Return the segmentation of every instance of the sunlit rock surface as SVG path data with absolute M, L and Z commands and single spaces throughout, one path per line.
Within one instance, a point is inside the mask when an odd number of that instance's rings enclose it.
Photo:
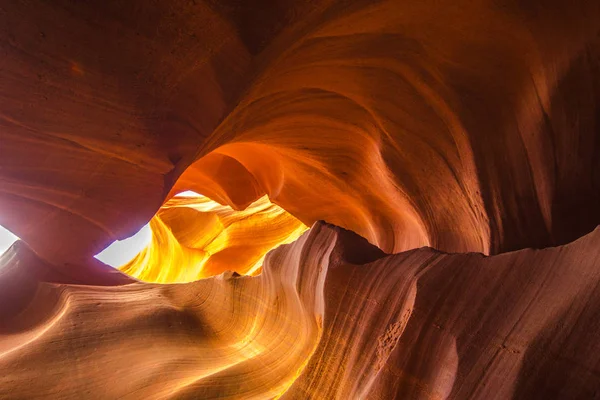
M 273 204 L 264 196 L 251 204 L 244 211 L 237 211 L 228 206 L 223 206 L 202 195 L 189 195 L 185 197 L 174 197 L 164 204 L 154 218 L 150 221 L 151 243 L 129 262 L 119 267 L 121 271 L 133 277 L 147 282 L 164 283 L 188 282 L 220 274 L 228 270 L 244 275 L 255 275 L 260 273 L 265 253 L 280 245 L 296 240 L 308 227 L 279 207 Z
M 262 275 L 246 278 L 229 272 L 190 284 L 160 285 L 141 283 L 110 287 L 45 283 L 45 278 L 30 278 L 30 299 L 1 320 L 0 398 L 192 398 L 284 398 L 288 399 L 497 398 L 593 398 L 600 384 L 596 369 L 600 359 L 598 313 L 600 302 L 600 238 L 598 230 L 566 246 L 541 250 L 525 250 L 486 258 L 479 254 L 446 254 L 427 248 L 389 256 L 353 233 L 319 222 L 293 244 L 281 246 L 266 256 Z M 20 245 L 2 258 L 1 271 L 26 280 L 34 259 Z M 3 289 L 12 282 L 0 277 Z
M 256 2 L 232 0 L 29 1 L 9 0 L 0 3 L 0 224 L 20 238 L 4 255 L 0 267 L 0 398 L 170 398 L 421 399 L 592 398 L 598 395 L 598 231 L 600 218 L 600 2 L 593 0 L 352 0 L 271 0 Z M 116 240 L 128 238 L 151 220 L 154 236 L 149 247 L 120 272 L 93 258 Z M 201 212 L 173 195 L 188 190 L 203 194 L 220 206 Z M 185 282 L 213 274 L 217 277 L 184 284 L 162 286 L 138 281 Z M 233 212 L 248 213 L 248 219 L 235 220 Z M 324 220 L 353 232 L 314 222 Z M 307 225 L 313 229 L 293 242 Z M 268 249 L 292 241 L 265 256 Z

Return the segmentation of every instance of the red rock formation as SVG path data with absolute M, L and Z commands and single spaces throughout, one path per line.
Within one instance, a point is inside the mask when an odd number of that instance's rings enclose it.
M 598 286 L 600 279 L 600 232 L 596 231 L 569 245 L 541 250 L 526 250 L 490 257 L 479 254 L 447 254 L 424 248 L 390 256 L 350 232 L 320 222 L 295 243 L 279 247 L 268 255 L 261 275 L 253 277 L 226 274 L 188 284 L 172 285 L 137 283 L 116 287 L 107 287 L 44 283 L 40 278 L 30 301 L 15 317 L 2 320 L 3 346 L 0 358 L 0 397 L 5 398 L 80 398 L 87 394 L 94 398 L 272 398 L 281 395 L 288 399 L 421 398 L 592 398 L 600 386 L 596 370 L 599 359 L 597 314 L 600 308 Z M 4 268 L 13 268 L 15 256 L 4 256 Z M 19 257 L 25 249 L 21 246 L 13 250 Z
M 593 0 L 340 1 L 271 0 L 254 4 L 233 0 L 91 2 L 6 0 L 0 4 L 0 223 L 23 239 L 3 256 L 0 271 L 0 397 L 129 398 L 377 398 L 593 398 L 600 390 L 596 369 L 597 260 L 600 188 L 600 3 Z M 226 275 L 183 285 L 161 286 L 133 281 L 92 258 L 114 240 L 127 237 L 149 221 L 175 193 L 191 189 L 240 212 L 264 195 L 308 226 L 321 219 L 355 232 L 379 249 L 342 230 L 319 224 L 295 243 L 271 252 L 264 273 L 253 278 Z M 236 245 L 253 237 L 254 227 L 227 243 L 231 256 L 216 271 L 236 263 Z M 246 259 L 228 269 L 248 272 Z

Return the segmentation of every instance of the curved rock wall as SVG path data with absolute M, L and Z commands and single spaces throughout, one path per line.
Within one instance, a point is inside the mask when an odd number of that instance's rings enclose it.
M 0 260 L 0 398 L 295 398 L 299 399 L 478 398 L 590 398 L 600 393 L 597 370 L 598 246 L 600 179 L 600 3 L 592 0 L 325 1 L 271 0 L 254 4 L 230 0 L 121 1 L 11 0 L 0 3 L 0 223 L 22 238 Z M 128 236 L 147 223 L 174 194 L 190 189 L 242 213 L 265 196 L 291 215 L 291 222 L 314 227 L 301 238 L 268 254 L 261 275 L 246 278 L 229 273 L 191 283 L 162 286 L 138 282 L 92 258 L 111 242 Z M 266 246 L 249 243 L 261 237 L 258 223 L 230 243 L 254 246 L 257 253 L 244 260 L 236 250 L 213 271 L 258 272 L 250 262 L 286 234 Z M 150 267 L 152 274 L 177 281 L 189 271 L 173 256 Z M 163 234 L 196 237 L 177 217 Z M 169 244 L 156 240 L 157 260 Z M 322 223 L 323 219 L 361 236 Z
M 7 2 L 2 11 L 2 178 L 0 202 L 14 212 L 2 214 L 0 222 L 28 242 L 37 253 L 53 263 L 81 262 L 115 239 L 126 237 L 150 219 L 182 173 L 180 185 L 241 209 L 264 194 L 308 225 L 321 218 L 357 232 L 386 251 L 400 251 L 427 244 L 446 251 L 478 251 L 489 253 L 566 243 L 592 230 L 598 222 L 597 108 L 600 11 L 596 2 L 580 0 L 573 2 L 462 2 L 442 5 L 437 2 L 274 2 L 262 19 L 253 19 L 247 7 L 227 2 L 128 2 L 81 3 Z M 66 241 L 48 240 L 60 231 Z
M 26 275 L 28 271 L 14 261 L 28 253 L 22 245 L 12 250 L 16 255 L 2 257 L 2 271 L 15 270 L 31 282 L 31 297 L 0 322 L 0 397 L 5 398 L 116 398 L 183 399 L 212 398 L 235 399 L 281 398 L 292 399 L 387 399 L 592 398 L 600 386 L 596 371 L 599 360 L 597 316 L 600 298 L 597 288 L 600 280 L 599 234 L 597 230 L 569 245 L 541 250 L 526 250 L 490 257 L 479 254 L 447 254 L 424 248 L 389 256 L 355 234 L 327 224 L 317 223 L 295 243 L 281 246 L 267 255 L 261 276 L 245 277 L 229 273 L 187 284 L 163 285 L 140 283 L 109 287 L 52 283 Z M 3 288 L 10 282 L 0 278 Z

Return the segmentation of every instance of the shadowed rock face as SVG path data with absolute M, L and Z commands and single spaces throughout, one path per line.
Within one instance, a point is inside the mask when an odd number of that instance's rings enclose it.
M 271 0 L 262 2 L 224 1 L 8 1 L 0 5 L 0 223 L 22 238 L 0 260 L 0 393 L 2 398 L 239 398 L 390 399 L 592 398 L 598 395 L 597 302 L 600 196 L 600 3 L 591 0 L 509 1 L 349 1 Z M 182 285 L 157 285 L 135 281 L 92 258 L 112 241 L 130 236 L 156 214 L 175 237 L 204 238 L 211 224 L 186 223 L 186 213 L 157 211 L 187 189 L 250 216 L 240 231 L 222 236 L 227 253 L 215 271 L 257 271 L 255 248 L 266 250 L 306 225 L 313 228 L 292 244 L 283 245 L 266 256 L 261 275 L 250 277 L 229 273 Z M 288 213 L 268 241 L 252 205 L 265 196 Z M 154 275 L 181 277 L 189 273 L 171 259 L 151 266 Z M 168 253 L 167 242 L 159 240 L 152 250 L 158 261 Z

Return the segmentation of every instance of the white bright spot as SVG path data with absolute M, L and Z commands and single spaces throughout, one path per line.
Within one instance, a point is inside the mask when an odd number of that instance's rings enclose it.
M 152 236 L 151 230 L 148 223 L 142 229 L 129 238 L 119 241 L 114 242 L 104 250 L 95 256 L 95 258 L 113 267 L 117 268 L 124 265 L 130 261 L 146 247 L 150 244 Z M 188 190 L 175 195 L 175 197 L 202 197 L 198 193 Z
M 0 226 L 0 255 L 2 255 L 13 243 L 19 239 L 18 237 L 11 232 L 4 228 L 5 227 Z
M 201 197 L 201 195 L 195 192 L 189 190 L 187 191 L 186 191 L 176 194 L 175 197 Z
M 115 268 L 122 266 L 130 261 L 147 246 L 150 244 L 152 236 L 151 230 L 149 224 L 147 224 L 134 235 L 126 239 L 120 241 L 116 241 L 113 243 L 100 253 L 95 256 L 95 258 Z

